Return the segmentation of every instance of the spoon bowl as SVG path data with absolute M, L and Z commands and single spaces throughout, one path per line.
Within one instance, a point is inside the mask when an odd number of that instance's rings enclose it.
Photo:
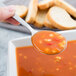
M 35 48 L 40 52 L 46 54 L 52 55 L 60 53 L 65 50 L 65 49 L 67 45 L 66 43 L 67 43 L 65 38 L 61 35 L 58 33 L 51 31 L 41 31 L 37 33 L 33 36 L 32 37 L 32 43 Z

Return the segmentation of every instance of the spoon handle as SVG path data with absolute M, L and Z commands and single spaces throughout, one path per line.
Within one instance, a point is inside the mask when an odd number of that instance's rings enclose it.
M 17 15 L 16 14 L 12 17 L 16 20 L 17 20 L 17 21 L 28 29 L 29 29 L 32 34 L 35 30 L 27 23 L 21 18 Z

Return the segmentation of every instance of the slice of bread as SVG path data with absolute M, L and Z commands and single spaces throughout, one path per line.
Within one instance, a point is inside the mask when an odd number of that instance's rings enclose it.
M 40 1 L 40 3 L 38 4 L 38 8 L 42 10 L 45 10 L 54 5 L 54 1 L 52 0 L 44 0 Z
M 54 29 L 54 27 L 51 22 L 50 20 L 49 22 L 47 15 L 46 16 L 44 22 L 44 26 L 45 26 L 51 29 Z
M 28 23 L 34 23 L 35 19 L 35 18 L 37 14 L 38 6 L 37 8 L 38 4 L 38 0 L 31 0 L 29 4 L 29 7 L 26 19 L 24 20 Z
M 76 21 L 72 19 L 70 15 L 62 8 L 55 6 L 51 8 L 50 9 L 47 16 L 48 16 L 49 22 L 50 20 L 54 27 L 55 27 L 61 30 L 65 30 L 72 29 L 76 28 Z
M 61 0 L 54 0 L 55 4 L 56 5 L 60 7 L 65 9 L 69 14 L 76 18 L 76 8 L 75 8 L 71 5 L 66 2 L 67 1 Z
M 26 16 L 27 15 L 27 11 L 28 11 L 27 7 L 23 5 L 15 5 L 16 13 L 16 14 L 22 18 Z
M 43 27 L 44 26 L 44 22 L 46 15 L 48 11 L 49 10 L 43 10 L 45 11 L 38 10 L 37 14 L 34 25 L 39 28 Z

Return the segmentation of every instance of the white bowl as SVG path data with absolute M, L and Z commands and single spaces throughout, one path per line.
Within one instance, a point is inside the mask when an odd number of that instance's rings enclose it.
M 15 51 L 16 47 L 19 47 L 28 46 L 32 45 L 31 40 L 31 36 L 26 36 L 28 37 L 18 38 L 14 40 L 10 41 L 8 47 L 9 45 L 8 49 L 9 47 L 8 52 L 8 69 L 7 76 L 19 76 L 17 75 L 17 71 L 16 58 L 16 49 Z M 61 34 L 65 37 L 67 41 L 70 40 L 76 40 L 76 30 L 72 30 L 70 31 L 64 31 L 58 32 Z

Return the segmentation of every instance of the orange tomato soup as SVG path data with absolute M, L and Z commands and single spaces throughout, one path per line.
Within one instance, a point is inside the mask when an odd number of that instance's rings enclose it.
M 33 46 L 40 52 L 46 54 L 57 54 L 63 51 L 66 46 L 66 39 L 60 34 L 56 32 L 50 31 L 42 31 L 38 32 L 32 36 L 32 40 L 31 38 Z
M 34 50 L 33 46 L 22 47 L 16 48 L 16 54 L 17 60 L 16 58 L 17 62 L 17 68 L 18 76 L 76 76 L 76 41 L 69 41 L 66 50 L 57 55 L 46 55 L 39 52 L 35 49 Z

